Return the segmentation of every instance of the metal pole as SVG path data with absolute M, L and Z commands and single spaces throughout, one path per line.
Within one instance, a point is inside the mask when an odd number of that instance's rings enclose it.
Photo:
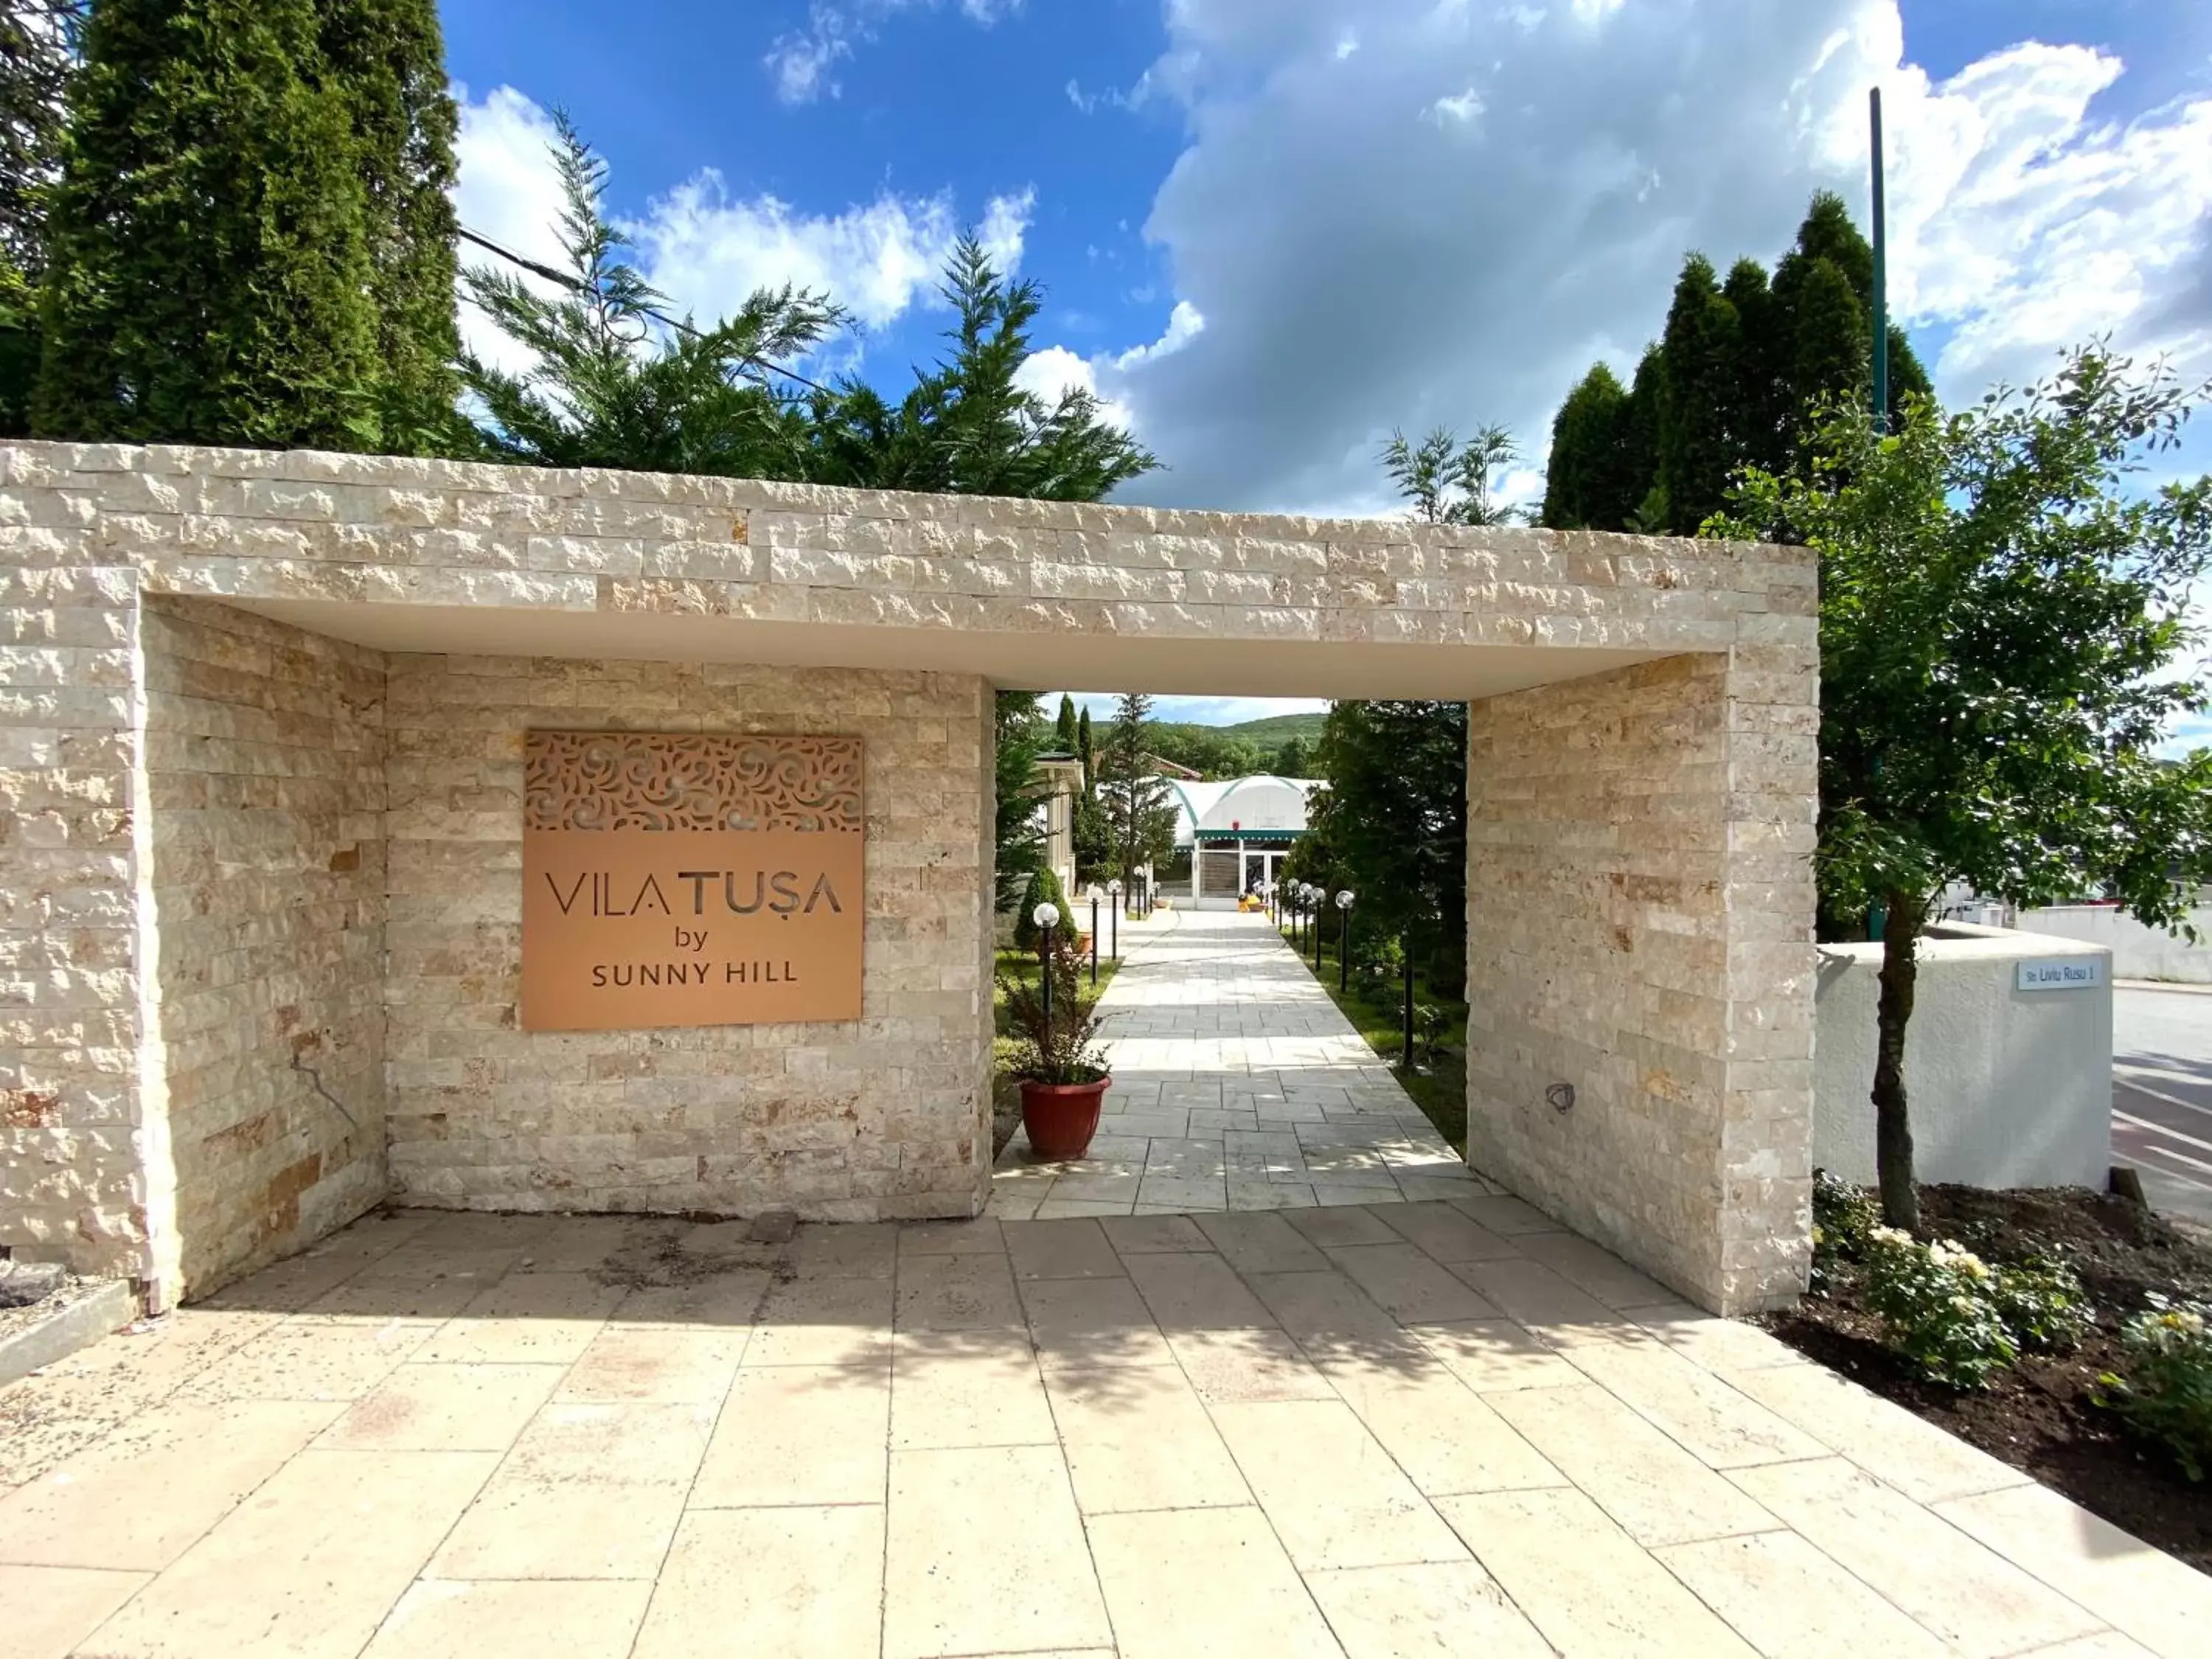
M 1118 963 L 1119 958 L 1118 947 L 1118 922 L 1121 902 L 1119 896 L 1116 896 L 1112 923 L 1113 927 L 1111 956 Z
M 1340 906 L 1340 994 L 1348 993 L 1349 933 L 1350 905 Z
M 1053 948 L 1053 928 L 1049 926 L 1042 930 L 1040 961 L 1042 991 L 1042 1009 L 1048 1046 L 1051 1040 L 1053 1027 L 1052 1001 L 1053 975 L 1052 955 Z
M 1886 289 L 1886 200 L 1881 89 L 1877 87 L 1869 89 L 1870 138 L 1872 179 L 1872 412 L 1876 434 L 1886 434 L 1888 430 L 1889 376 Z
M 1098 951 L 1097 929 L 1098 914 L 1098 900 L 1095 890 L 1091 898 L 1091 916 L 1090 975 L 1091 984 L 1095 987 L 1097 981 Z
M 1414 1048 L 1414 972 L 1410 936 L 1401 934 L 1401 948 L 1403 954 L 1403 1038 L 1402 1066 L 1409 1073 L 1413 1068 Z
M 1312 944 L 1314 970 L 1317 978 L 1322 967 L 1322 939 L 1324 930 L 1320 925 L 1326 900 L 1316 900 L 1314 933 Z

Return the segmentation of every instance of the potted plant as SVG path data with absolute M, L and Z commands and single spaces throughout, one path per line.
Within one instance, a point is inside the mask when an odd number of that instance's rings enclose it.
M 1105 1052 L 1097 1039 L 1102 1022 L 1096 1011 L 1097 997 L 1089 993 L 1077 968 L 1077 953 L 1048 935 L 1037 981 L 1003 980 L 1010 1030 L 1018 1045 L 1012 1073 L 1019 1085 L 1024 1128 L 1035 1156 L 1049 1160 L 1083 1157 L 1097 1129 L 1103 1094 L 1111 1083 Z

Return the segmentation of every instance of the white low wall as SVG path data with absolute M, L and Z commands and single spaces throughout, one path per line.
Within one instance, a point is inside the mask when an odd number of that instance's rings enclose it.
M 2112 951 L 2105 946 L 2044 934 L 1943 922 L 1921 940 L 1914 1012 L 1907 1031 L 1906 1079 L 1917 1172 L 1922 1180 L 1998 1188 L 2074 1184 L 2103 1188 L 2110 1165 Z M 1872 943 L 1821 945 L 1817 993 L 1814 1162 L 1842 1178 L 1870 1184 L 1875 1176 L 1875 1115 L 1869 1097 L 1875 1060 L 1878 976 L 1883 946 Z M 2095 983 L 2072 989 L 2020 989 L 2022 963 L 2054 963 L 2094 973 Z
M 2021 927 L 2110 948 L 2113 957 L 2112 972 L 2118 978 L 2212 984 L 2212 943 L 2197 945 L 2143 923 L 2109 905 L 2075 905 L 2026 911 L 2020 915 Z M 2193 907 L 2187 920 L 2209 940 L 2212 940 L 2212 906 Z

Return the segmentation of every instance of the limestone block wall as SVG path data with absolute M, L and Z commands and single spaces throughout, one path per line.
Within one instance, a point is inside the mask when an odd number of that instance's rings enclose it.
M 384 665 L 382 656 L 211 602 L 149 598 L 142 619 L 144 750 L 151 859 L 154 985 L 167 1104 L 182 1291 L 191 1296 L 306 1245 L 381 1200 L 384 1194 Z
M 153 1033 L 145 996 L 143 930 L 151 923 L 145 852 L 138 675 L 139 575 L 126 565 L 97 562 L 73 545 L 70 512 L 58 501 L 0 495 L 0 1241 L 26 1260 L 58 1260 L 83 1273 L 150 1280 L 173 1261 L 173 1229 L 166 1225 L 167 1148 L 160 1066 L 141 1065 Z M 12 461 L 0 452 L 0 483 L 13 483 Z
M 1810 878 L 1816 714 L 1803 660 L 1814 649 L 1810 617 L 1774 619 L 1770 637 L 1723 653 L 1684 656 L 1478 702 L 1469 709 L 1469 1161 L 1705 1305 L 1731 1312 L 1785 1301 L 1802 1290 L 1809 1261 L 1809 1122 L 1814 974 Z
M 907 672 L 393 655 L 388 680 L 389 886 L 387 988 L 390 1164 L 393 1195 L 400 1203 L 492 1209 L 741 1212 L 787 1206 L 816 1219 L 972 1214 L 987 1195 L 991 1035 L 988 923 L 991 691 L 980 678 Z M 853 735 L 865 738 L 866 823 L 864 1017 L 860 1022 L 607 1032 L 524 1032 L 517 1028 L 524 732 L 532 727 Z

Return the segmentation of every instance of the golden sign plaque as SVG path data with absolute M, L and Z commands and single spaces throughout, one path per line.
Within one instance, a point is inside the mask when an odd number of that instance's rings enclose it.
M 857 1020 L 861 1014 L 864 910 L 863 744 L 859 738 L 743 737 L 668 733 L 531 732 L 526 737 L 520 1023 L 525 1030 L 570 1030 Z

